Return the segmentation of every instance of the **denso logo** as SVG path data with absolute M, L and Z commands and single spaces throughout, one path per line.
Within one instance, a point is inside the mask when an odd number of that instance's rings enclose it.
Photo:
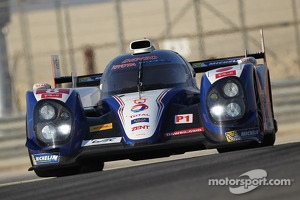
M 130 59 L 126 59 L 121 63 L 127 63 L 141 61 L 150 60 L 154 60 L 159 58 L 156 56 L 146 56 L 144 57 L 134 58 Z
M 143 126 L 138 126 L 132 127 L 132 131 L 135 131 L 143 129 L 149 129 L 150 126 L 148 125 L 141 125 Z

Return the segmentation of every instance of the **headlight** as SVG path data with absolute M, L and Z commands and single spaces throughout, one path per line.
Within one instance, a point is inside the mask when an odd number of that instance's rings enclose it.
M 227 82 L 223 88 L 223 90 L 226 96 L 231 97 L 233 97 L 237 95 L 239 91 L 239 89 L 237 85 L 233 82 L 228 82 L 228 84 Z
M 226 122 L 235 121 L 241 119 L 244 115 L 246 111 L 246 102 L 245 104 L 246 99 L 243 87 L 239 79 L 234 77 L 229 77 L 221 79 L 213 84 L 207 94 L 206 99 L 207 109 L 209 112 L 212 121 L 217 122 Z
M 58 132 L 61 137 L 68 137 L 68 134 L 69 136 L 71 130 L 71 126 L 68 124 L 61 124 L 63 125 L 59 125 L 58 128 Z
M 229 103 L 226 107 L 226 114 L 229 116 L 234 118 L 235 117 L 239 116 L 241 113 L 241 106 L 240 108 L 239 104 L 235 103 Z
M 216 119 L 220 119 L 224 114 L 224 110 L 225 110 L 223 106 L 219 105 L 215 105 L 217 106 L 213 106 L 210 110 L 212 116 Z
M 46 125 L 46 127 L 45 125 L 43 129 L 42 127 L 41 134 L 44 140 L 48 141 L 52 141 L 56 138 L 57 132 L 55 127 L 51 125 Z
M 70 139 L 72 131 L 73 117 L 71 111 L 62 103 L 58 101 L 54 100 L 49 100 L 43 101 L 38 102 L 34 111 L 34 119 L 35 131 L 36 137 L 41 144 L 45 146 L 55 146 L 65 144 Z
M 50 119 L 54 118 L 55 114 L 55 110 L 53 106 L 47 103 L 48 104 L 44 104 L 39 110 L 40 115 L 42 119 L 46 120 L 50 120 Z
M 56 126 L 53 124 L 50 124 L 46 125 L 42 128 L 41 133 L 38 138 L 45 142 L 49 143 L 56 141 L 61 141 L 67 139 L 71 132 L 71 126 L 68 124 L 64 124 L 57 126 Z

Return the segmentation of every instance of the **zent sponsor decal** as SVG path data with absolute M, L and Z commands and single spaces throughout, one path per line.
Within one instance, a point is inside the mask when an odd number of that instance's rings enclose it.
M 33 154 L 32 156 L 33 164 L 36 165 L 49 164 L 54 163 L 58 163 L 59 161 L 60 155 L 58 154 L 50 154 L 45 153 L 41 154 Z
M 148 125 L 141 125 L 143 126 L 138 126 L 132 127 L 132 132 L 143 129 L 149 129 L 150 126 Z
M 202 127 L 198 127 L 200 128 L 193 128 L 189 129 L 181 130 L 176 131 L 163 134 L 165 135 L 165 137 L 174 136 L 189 134 L 199 132 L 204 132 L 204 128 Z
M 173 123 L 177 124 L 180 124 L 193 123 L 193 114 L 181 114 L 179 115 L 175 115 L 175 122 Z
M 105 124 L 93 126 L 90 127 L 90 132 L 94 132 L 106 130 L 112 129 L 113 127 L 112 123 L 109 123 Z

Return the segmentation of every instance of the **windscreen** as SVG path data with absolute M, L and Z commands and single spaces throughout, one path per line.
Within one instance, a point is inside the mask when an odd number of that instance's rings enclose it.
M 142 70 L 142 78 L 141 76 L 142 84 L 141 91 L 153 90 L 157 89 L 170 88 L 184 86 L 189 86 L 189 74 L 187 70 L 185 65 L 181 64 L 171 63 L 168 64 L 154 63 L 144 63 L 142 68 L 137 66 L 114 70 L 115 69 L 110 69 L 101 80 L 102 88 L 102 92 L 101 96 L 102 98 L 107 96 L 126 93 L 137 92 L 139 79 L 138 80 L 139 68 Z

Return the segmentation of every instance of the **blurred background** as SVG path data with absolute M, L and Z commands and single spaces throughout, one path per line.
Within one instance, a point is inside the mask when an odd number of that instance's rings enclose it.
M 259 30 L 264 29 L 268 65 L 271 72 L 272 83 L 277 87 L 287 84 L 291 87 L 300 85 L 297 81 L 300 77 L 300 0 L 261 0 L 232 0 L 228 1 L 220 0 L 87 0 L 0 0 L 1 30 L 0 44 L 1 48 L 1 71 L 0 88 L 1 102 L 0 116 L 22 115 L 26 112 L 25 101 L 25 92 L 31 89 L 33 84 L 37 82 L 45 82 L 53 85 L 50 55 L 58 54 L 60 59 L 62 75 L 70 75 L 72 71 L 76 71 L 77 75 L 102 72 L 109 61 L 119 54 L 130 52 L 129 44 L 132 40 L 146 38 L 153 39 L 161 48 L 172 49 L 182 54 L 187 60 L 192 61 L 216 57 L 243 55 L 246 49 L 250 52 L 261 51 Z M 297 80 L 291 86 L 285 80 Z M 300 97 L 300 92 L 295 89 L 293 93 Z M 280 93 L 280 97 L 287 95 Z
M 264 29 L 267 60 L 271 75 L 275 116 L 279 123 L 279 136 L 298 132 L 300 116 L 300 0 L 226 0 L 79 0 L 0 0 L 0 151 L 0 172 L 19 166 L 27 169 L 30 165 L 25 145 L 25 122 L 26 104 L 25 95 L 27 90 L 31 90 L 34 83 L 39 82 L 45 82 L 53 85 L 50 55 L 55 54 L 60 55 L 61 71 L 62 75 L 71 75 L 71 71 L 76 71 L 77 75 L 102 72 L 110 60 L 122 53 L 129 53 L 129 43 L 133 40 L 145 38 L 149 38 L 153 40 L 162 48 L 175 50 L 181 54 L 189 61 L 193 61 L 215 57 L 215 58 L 244 55 L 245 49 L 249 52 L 256 52 L 261 51 L 260 35 L 259 30 Z M 295 140 L 291 134 L 291 141 Z

